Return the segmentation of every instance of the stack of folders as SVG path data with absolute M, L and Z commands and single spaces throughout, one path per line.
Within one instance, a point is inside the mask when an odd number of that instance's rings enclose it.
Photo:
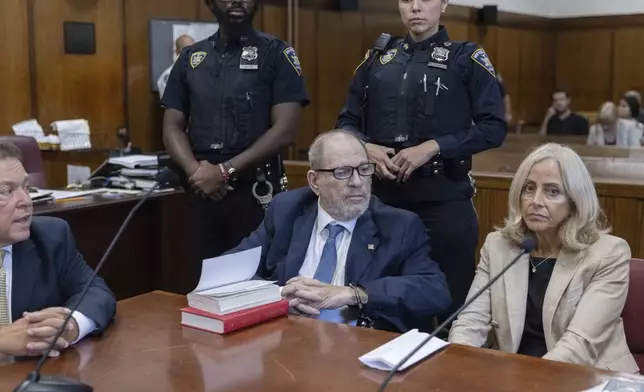
M 120 167 L 110 178 L 110 184 L 115 187 L 130 189 L 135 189 L 148 190 L 155 186 L 156 182 L 155 177 L 158 173 L 158 157 L 155 155 L 130 155 L 121 157 L 110 157 L 108 163 Z
M 287 301 L 282 299 L 279 287 L 274 282 L 252 279 L 259 265 L 261 254 L 261 247 L 259 247 L 237 253 L 209 259 L 203 261 L 201 278 L 196 289 L 187 295 L 188 307 L 181 309 L 183 326 L 220 334 L 225 334 L 267 321 L 288 314 L 289 306 Z

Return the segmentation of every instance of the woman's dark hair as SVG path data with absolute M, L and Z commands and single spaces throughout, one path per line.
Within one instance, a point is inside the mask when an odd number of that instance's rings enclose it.
M 622 98 L 630 108 L 631 116 L 636 119 L 639 115 L 640 109 L 640 105 L 636 97 L 630 96 L 624 96 Z

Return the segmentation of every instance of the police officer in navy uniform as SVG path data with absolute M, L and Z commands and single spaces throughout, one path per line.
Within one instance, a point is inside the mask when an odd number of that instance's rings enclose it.
M 220 26 L 216 34 L 183 50 L 171 73 L 162 101 L 165 111 L 163 127 L 163 138 L 167 151 L 184 175 L 186 189 L 190 195 L 195 218 L 201 259 L 217 256 L 235 246 L 261 223 L 266 208 L 274 194 L 285 189 L 283 166 L 279 153 L 294 141 L 300 122 L 302 110 L 309 102 L 299 61 L 293 48 L 280 39 L 253 29 L 252 20 L 259 6 L 256 0 L 204 0 L 216 17 Z
M 470 174 L 472 155 L 501 145 L 507 132 L 503 102 L 494 69 L 483 49 L 474 43 L 451 41 L 439 18 L 448 5 L 448 0 L 399 0 L 399 8 L 403 22 L 408 29 L 408 34 L 404 39 L 382 34 L 355 71 L 346 102 L 335 127 L 355 132 L 365 141 L 370 159 L 377 164 L 377 177 L 374 181 L 373 192 L 386 204 L 416 212 L 423 221 L 431 240 L 431 257 L 439 263 L 447 278 L 453 302 L 449 314 L 464 303 L 474 276 L 478 233 L 478 219 L 472 200 L 475 191 L 474 182 Z

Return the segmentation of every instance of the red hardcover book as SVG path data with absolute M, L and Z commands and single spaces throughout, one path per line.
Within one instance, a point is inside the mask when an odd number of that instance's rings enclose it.
M 289 301 L 283 300 L 224 315 L 218 315 L 190 307 L 181 308 L 182 316 L 181 325 L 209 332 L 213 332 L 219 334 L 225 334 L 267 321 L 282 316 L 287 315 L 289 310 Z

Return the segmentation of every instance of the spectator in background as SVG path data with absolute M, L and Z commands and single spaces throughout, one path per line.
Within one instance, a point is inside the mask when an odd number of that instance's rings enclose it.
M 565 91 L 557 90 L 552 94 L 553 102 L 552 106 L 548 109 L 540 130 L 540 135 L 587 135 L 589 130 L 589 125 L 588 120 L 584 117 L 574 113 L 570 109 L 571 100 Z
M 604 146 L 633 147 L 637 147 L 641 146 L 640 140 L 642 132 L 634 123 L 618 117 L 618 111 L 616 105 L 612 102 L 605 102 L 600 107 L 597 118 L 597 124 L 590 126 L 587 142 L 588 145 Z
M 644 126 L 637 119 L 639 115 L 640 109 L 640 105 L 638 101 L 635 97 L 624 95 L 620 100 L 618 110 L 618 116 L 622 119 L 626 120 L 636 125 L 640 128 Z
M 512 121 L 513 117 L 512 116 L 511 99 L 505 88 L 505 87 L 501 74 L 499 74 L 501 73 L 497 74 L 497 79 L 499 82 L 499 84 L 504 103 L 505 109 L 505 115 L 506 121 L 509 125 Z
M 193 45 L 195 42 L 193 38 L 188 35 L 183 35 L 179 36 L 175 42 L 175 52 L 177 57 L 185 47 Z M 160 76 L 157 81 L 157 85 L 159 94 L 159 98 L 161 99 L 165 90 L 169 76 L 174 65 L 174 61 L 173 64 L 164 71 Z
M 641 94 L 637 91 L 633 90 L 629 90 L 631 91 L 626 92 L 624 96 L 627 97 L 631 97 L 635 98 L 640 106 L 639 112 L 637 116 L 635 116 L 637 120 L 641 123 L 644 123 L 644 109 L 641 108 Z

